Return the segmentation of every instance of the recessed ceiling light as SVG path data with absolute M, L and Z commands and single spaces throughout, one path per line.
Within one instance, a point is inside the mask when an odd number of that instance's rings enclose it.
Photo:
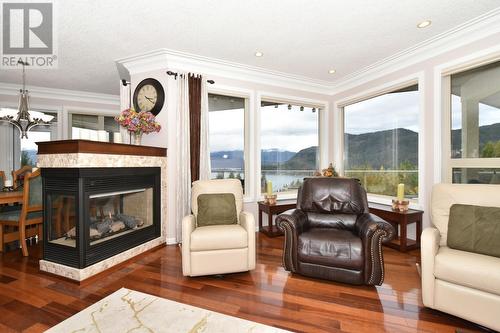
M 263 52 L 257 51 L 257 53 L 256 51 L 254 55 L 257 57 L 262 57 L 263 56 Z
M 426 20 L 421 22 L 416 26 L 419 28 L 424 28 L 430 26 L 432 22 L 430 20 Z
M 331 69 L 327 72 L 331 73 L 329 74 L 333 74 L 337 71 L 335 69 Z

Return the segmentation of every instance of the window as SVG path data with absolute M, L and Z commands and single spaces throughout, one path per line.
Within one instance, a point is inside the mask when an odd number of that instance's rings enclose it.
M 499 184 L 500 160 L 494 160 L 500 158 L 500 62 L 493 63 L 451 75 L 450 83 L 451 103 L 451 179 L 452 183 L 486 183 Z
M 245 112 L 247 108 L 247 101 L 245 98 L 213 94 L 209 94 L 209 139 L 212 179 L 219 179 L 234 178 L 242 180 L 243 188 L 245 188 Z
M 261 101 L 261 193 L 266 192 L 266 182 L 271 181 L 273 190 L 279 195 L 288 194 L 295 194 L 304 177 L 312 176 L 319 167 L 319 114 L 320 108 L 316 106 L 309 106 L 272 101 Z
M 71 139 L 82 139 L 96 141 L 100 141 L 113 142 L 114 137 L 114 133 L 120 133 L 120 125 L 114 120 L 114 116 L 109 116 L 89 114 L 70 113 Z
M 418 160 L 419 98 L 418 85 L 413 85 L 408 87 L 355 103 L 344 107 L 344 176 L 358 178 L 370 194 L 390 196 L 397 196 L 397 184 L 405 183 L 405 197 L 410 198 L 418 198 Z
M 42 125 L 33 127 L 27 134 L 28 138 L 23 138 L 20 145 L 21 149 L 20 163 L 21 167 L 27 165 L 36 166 L 37 160 L 37 155 L 38 147 L 35 142 L 39 142 L 52 141 L 57 139 L 57 121 L 58 123 L 57 113 L 44 111 L 43 113 L 53 117 L 49 125 Z

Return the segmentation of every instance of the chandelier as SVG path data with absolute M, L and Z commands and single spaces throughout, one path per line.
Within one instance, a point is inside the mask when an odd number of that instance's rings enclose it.
M 27 132 L 31 130 L 33 127 L 41 125 L 48 125 L 54 117 L 45 114 L 41 112 L 29 111 L 29 96 L 28 91 L 25 87 L 25 68 L 28 64 L 19 59 L 18 64 L 22 64 L 22 88 L 20 91 L 19 106 L 17 112 L 13 109 L 5 108 L 0 109 L 0 120 L 8 122 L 18 128 L 21 134 L 21 138 L 27 138 Z

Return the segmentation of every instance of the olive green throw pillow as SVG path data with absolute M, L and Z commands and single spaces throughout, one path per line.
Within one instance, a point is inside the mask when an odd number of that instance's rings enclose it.
M 218 193 L 216 194 L 202 194 L 198 196 L 197 201 L 198 205 L 197 226 L 199 227 L 204 226 L 237 224 L 237 214 L 234 194 L 230 193 Z
M 447 244 L 450 248 L 498 257 L 500 257 L 500 207 L 487 207 L 458 204 L 453 204 L 450 209 L 450 213 L 448 229 Z

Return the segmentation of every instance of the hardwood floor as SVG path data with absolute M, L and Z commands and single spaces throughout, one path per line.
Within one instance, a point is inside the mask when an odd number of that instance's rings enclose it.
M 122 287 L 132 289 L 219 312 L 299 332 L 455 332 L 457 327 L 469 332 L 483 332 L 477 325 L 422 306 L 419 277 L 415 264 L 418 259 L 418 250 L 406 255 L 389 248 L 384 248 L 386 267 L 386 282 L 380 287 L 360 287 L 317 280 L 289 274 L 281 267 L 282 237 L 272 239 L 258 233 L 258 256 L 256 269 L 250 273 L 229 274 L 222 278 L 210 277 L 186 278 L 182 276 L 180 250 L 179 246 L 168 246 L 159 248 L 143 255 L 110 273 L 102 275 L 81 285 L 38 272 L 38 260 L 41 252 L 39 246 L 30 247 L 30 257 L 24 259 L 19 251 L 0 254 L 0 332 L 40 332 L 62 321 Z

